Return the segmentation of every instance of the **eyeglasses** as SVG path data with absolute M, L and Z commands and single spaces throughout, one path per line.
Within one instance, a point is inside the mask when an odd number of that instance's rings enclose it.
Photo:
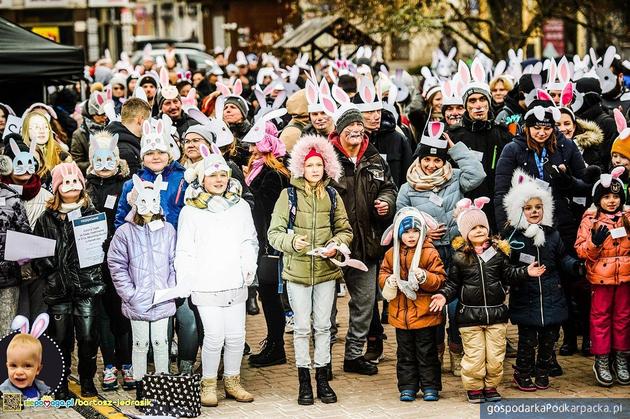
M 115 86 L 111 89 L 116 90 L 123 90 L 125 89 L 121 86 Z
M 194 138 L 190 139 L 184 139 L 182 142 L 183 145 L 192 144 L 197 144 L 205 140 L 201 138 Z

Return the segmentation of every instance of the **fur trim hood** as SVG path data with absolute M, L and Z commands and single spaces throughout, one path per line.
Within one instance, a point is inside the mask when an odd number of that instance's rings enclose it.
M 470 246 L 462 236 L 458 236 L 453 239 L 451 244 L 455 251 L 461 251 L 465 253 L 474 253 L 474 249 Z M 501 239 L 497 235 L 490 238 L 492 246 L 503 253 L 507 256 L 510 256 L 511 249 L 508 241 Z
M 13 171 L 12 159 L 9 157 L 5 155 L 0 155 L 0 176 L 9 176 Z
M 581 119 L 577 119 L 576 123 L 582 132 L 580 134 L 574 135 L 573 139 L 577 146 L 582 149 L 587 149 L 593 147 L 600 146 L 604 140 L 604 136 L 601 130 L 595 122 L 590 121 Z
M 517 229 L 523 230 L 526 237 L 533 238 L 535 246 L 542 246 L 545 242 L 545 235 L 541 225 L 553 226 L 554 201 L 549 187 L 545 189 L 536 183 L 535 179 L 530 176 L 519 168 L 514 171 L 509 192 L 504 196 L 503 205 L 506 212 L 509 225 Z M 542 222 L 539 224 L 532 224 L 528 223 L 523 214 L 523 205 L 532 198 L 538 198 L 542 201 L 544 210 Z
M 305 135 L 299 139 L 292 149 L 290 156 L 289 169 L 292 175 L 299 178 L 304 176 L 304 160 L 312 148 L 322 155 L 324 162 L 324 168 L 326 175 L 336 181 L 338 181 L 342 173 L 342 168 L 334 148 L 332 144 L 324 137 L 316 135 Z

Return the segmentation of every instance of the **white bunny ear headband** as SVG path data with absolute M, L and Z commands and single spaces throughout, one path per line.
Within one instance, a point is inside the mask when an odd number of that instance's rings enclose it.
M 221 96 L 217 100 L 217 104 L 216 106 L 217 110 L 214 114 L 218 115 L 220 109 L 221 113 L 226 99 L 232 97 L 233 97 L 241 101 L 244 105 L 245 110 L 248 111 L 249 107 L 248 102 L 241 95 L 243 91 L 243 86 L 241 80 L 237 79 L 234 83 L 231 90 L 227 85 L 221 82 L 216 82 L 217 89 L 221 92 Z
M 615 122 L 616 122 L 617 130 L 619 132 L 618 139 L 623 140 L 630 137 L 630 129 L 625 118 L 622 113 L 619 109 L 614 109 L 613 111 Z
M 423 134 L 421 139 L 420 144 L 440 149 L 445 149 L 448 145 L 448 140 L 442 139 L 442 135 L 444 131 L 444 124 L 441 122 L 433 121 L 428 124 L 427 129 L 427 135 Z
M 383 84 L 379 81 L 376 86 L 377 90 L 377 96 L 382 104 L 382 108 L 387 111 L 393 114 L 396 121 L 398 121 L 399 115 L 396 106 L 397 97 L 398 93 L 398 88 L 395 83 L 391 82 L 387 91 L 387 97 L 385 97 L 382 88 Z M 386 81 L 389 80 L 383 73 L 379 73 L 384 77 Z
M 20 333 L 29 334 L 36 338 L 38 338 L 44 333 L 47 328 L 49 324 L 49 315 L 46 313 L 40 313 L 37 317 L 33 324 L 32 328 L 29 329 L 29 320 L 25 316 L 19 315 L 14 318 L 11 324 L 11 330 L 19 330 Z
M 160 93 L 162 97 L 166 100 L 171 100 L 179 97 L 179 93 L 176 87 L 170 84 L 169 75 L 168 70 L 164 67 L 162 67 L 159 74 L 159 78 L 161 87 Z
M 613 168 L 610 174 L 606 173 L 602 174 L 597 182 L 593 186 L 592 191 L 592 195 L 594 198 L 597 187 L 600 185 L 606 189 L 610 188 L 612 193 L 618 193 L 623 190 L 624 186 L 623 181 L 619 178 L 625 171 L 625 167 L 621 166 Z
M 369 112 L 379 110 L 383 108 L 381 100 L 377 100 L 376 88 L 373 82 L 369 77 L 363 76 L 360 81 L 358 88 L 358 93 L 363 103 L 358 103 L 357 108 L 362 112 Z
M 266 123 L 280 117 L 284 116 L 288 111 L 284 108 L 280 109 L 274 110 L 267 113 L 257 120 L 253 127 L 252 127 L 241 141 L 241 142 L 246 143 L 250 143 L 255 144 L 263 140 L 266 132 Z
M 569 83 L 573 75 L 571 68 L 567 59 L 564 55 L 556 66 L 555 59 L 550 59 L 549 63 L 548 74 L 548 81 L 546 87 L 548 91 L 561 91 L 567 83 Z
M 341 116 L 348 111 L 353 110 L 359 110 L 356 104 L 352 103 L 349 96 L 337 85 L 333 85 L 332 90 L 332 97 L 325 95 L 321 96 L 321 101 L 324 108 L 324 112 L 333 118 L 333 121 L 336 125 Z M 341 105 L 338 108 L 335 101 Z

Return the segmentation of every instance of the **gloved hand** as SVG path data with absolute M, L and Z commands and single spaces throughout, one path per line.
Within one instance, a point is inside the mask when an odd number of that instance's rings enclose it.
M 543 165 L 544 171 L 549 175 L 550 179 L 550 183 L 555 187 L 557 187 L 563 190 L 569 190 L 574 187 L 576 182 L 575 178 L 571 176 L 570 170 L 563 165 L 562 164 L 560 168 L 549 161 Z
M 414 301 L 417 297 L 416 293 L 412 288 L 408 281 L 406 281 L 398 279 L 397 282 L 398 289 L 405 294 L 406 297 Z
M 397 292 L 398 291 L 396 278 L 391 274 L 386 280 L 383 288 L 381 292 L 384 299 L 388 302 L 396 298 Z
M 410 275 L 409 274 L 411 280 L 412 276 L 416 282 L 419 286 L 425 283 L 427 279 L 427 274 L 425 270 L 420 268 L 416 269 L 411 270 Z
M 593 229 L 591 232 L 591 239 L 594 245 L 598 247 L 602 245 L 610 233 L 609 229 L 604 225 L 601 225 L 597 230 Z

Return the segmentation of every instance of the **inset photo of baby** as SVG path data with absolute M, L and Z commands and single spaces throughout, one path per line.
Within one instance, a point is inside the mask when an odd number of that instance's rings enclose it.
M 14 332 L 0 339 L 0 393 L 22 393 L 22 400 L 37 400 L 45 395 L 52 394 L 62 380 L 64 368 L 61 352 L 53 340 L 44 333 L 49 323 L 49 314 L 43 313 L 38 316 L 34 322 L 32 328 L 29 329 L 29 320 L 23 316 L 18 316 L 12 321 L 11 328 Z

